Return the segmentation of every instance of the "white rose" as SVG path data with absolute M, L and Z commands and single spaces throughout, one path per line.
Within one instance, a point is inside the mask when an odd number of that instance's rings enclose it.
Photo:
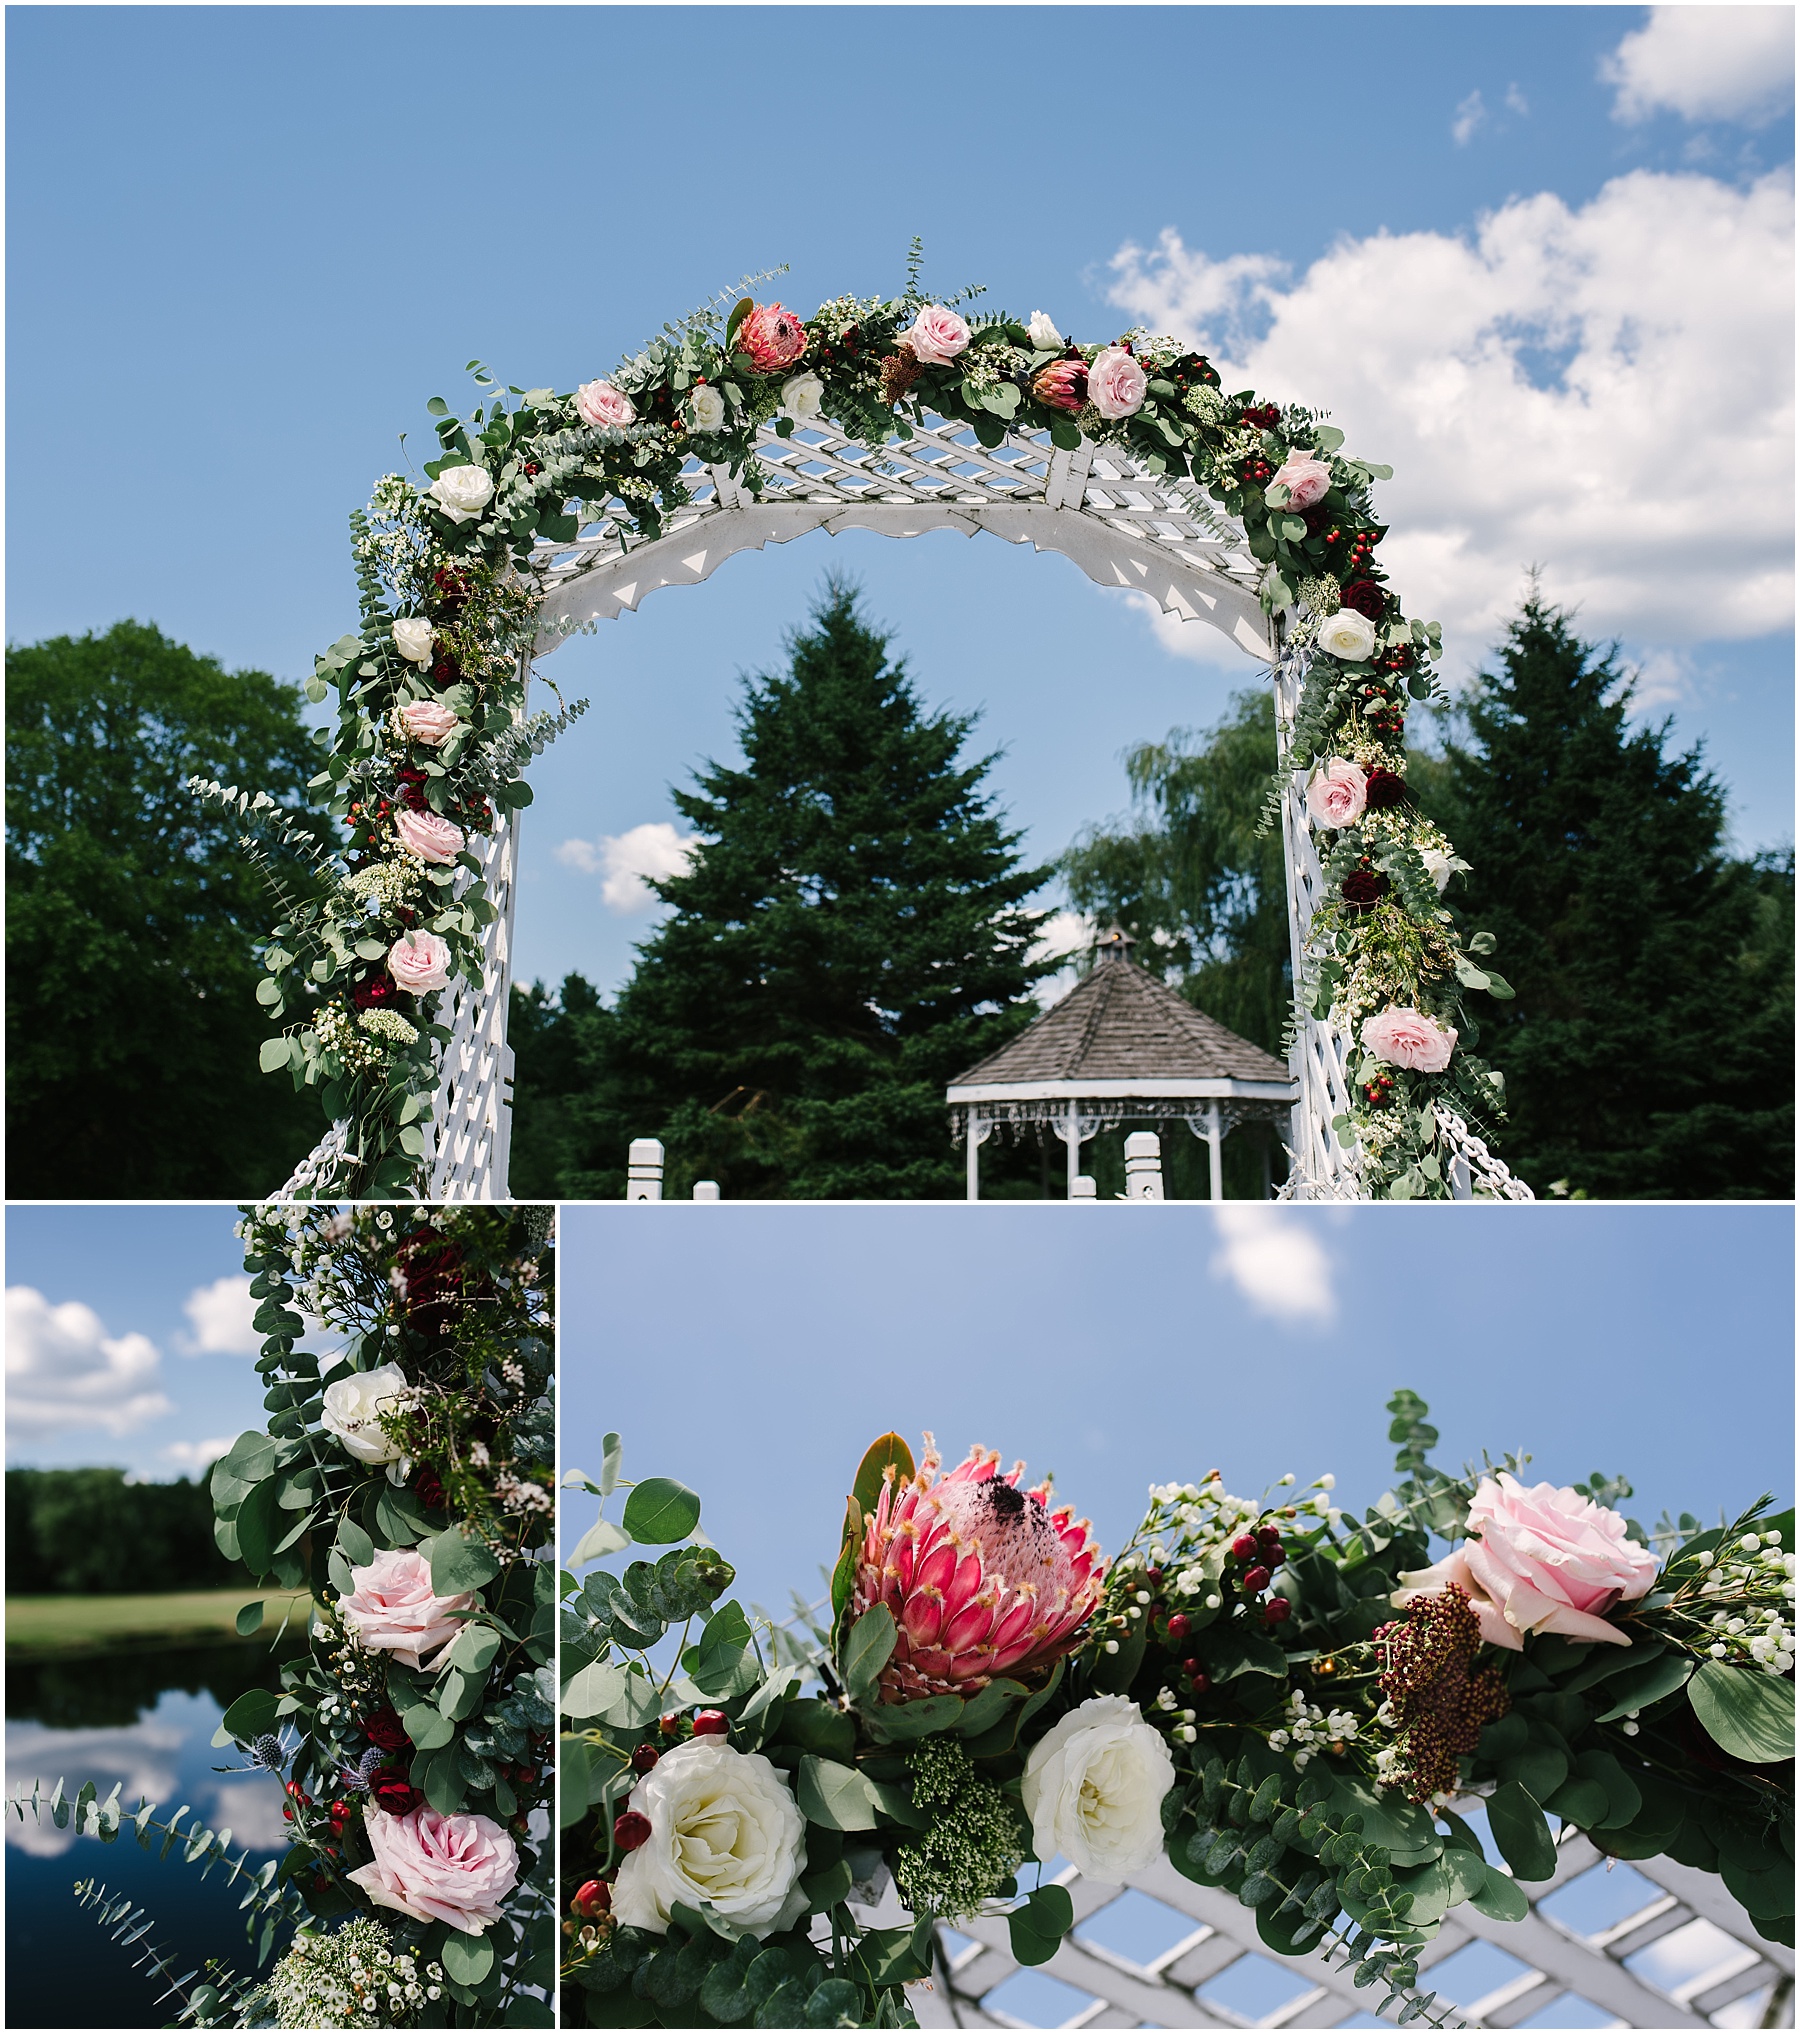
M 494 484 L 486 469 L 477 465 L 462 465 L 447 469 L 430 485 L 429 493 L 452 519 L 458 523 L 474 519 L 493 497 Z
M 1426 849 L 1421 852 L 1421 859 L 1439 894 L 1443 895 L 1457 859 L 1444 850 Z
M 784 411 L 797 422 L 808 422 L 821 415 L 824 384 L 817 374 L 806 372 L 792 377 L 783 383 L 781 391 L 781 404 Z
M 725 398 L 717 388 L 709 384 L 701 384 L 692 391 L 688 404 L 689 419 L 693 429 L 703 432 L 715 432 L 722 428 L 726 414 Z
M 673 1905 L 705 1906 L 747 1934 L 774 1933 L 792 1925 L 806 1910 L 806 1897 L 798 1882 L 806 1867 L 805 1824 L 784 1775 L 763 1755 L 739 1753 L 718 1737 L 694 1738 L 667 1752 L 632 1792 L 629 1807 L 649 1820 L 652 1835 L 624 1858 L 612 1891 L 612 1912 L 620 1922 L 659 1934 L 667 1933 Z
M 1038 350 L 1062 351 L 1063 339 L 1054 322 L 1042 310 L 1034 310 L 1029 321 L 1029 334 L 1032 346 Z
M 1030 1752 L 1022 1785 L 1022 1801 L 1032 1829 L 1034 1850 L 1044 1862 L 1061 1852 L 1086 1878 L 1117 1886 L 1152 1863 L 1164 1848 L 1160 1806 L 1176 1779 L 1172 1758 L 1161 1736 L 1143 1721 L 1138 1706 L 1124 1696 L 1093 1697 L 1062 1718 Z
M 1350 663 L 1366 661 L 1376 647 L 1376 630 L 1370 619 L 1353 609 L 1341 608 L 1322 623 L 1318 637 L 1320 648 Z
M 377 1416 L 379 1409 L 395 1400 L 408 1389 L 408 1381 L 399 1366 L 390 1364 L 370 1371 L 350 1373 L 326 1387 L 320 1423 L 339 1439 L 348 1453 L 361 1462 L 374 1465 L 399 1460 L 403 1450 L 382 1430 Z
M 392 624 L 392 638 L 399 653 L 403 658 L 423 666 L 431 663 L 433 652 L 433 632 L 429 622 L 421 618 L 401 618 Z

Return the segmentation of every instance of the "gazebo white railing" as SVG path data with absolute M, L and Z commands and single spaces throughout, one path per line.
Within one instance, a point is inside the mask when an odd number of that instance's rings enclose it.
M 1730 2025 L 1792 2026 L 1793 1951 L 1759 1936 L 1718 1876 L 1660 1858 L 1611 1866 L 1586 1837 L 1570 1829 L 1562 1837 L 1554 1878 L 1526 1888 L 1532 1912 L 1517 1924 L 1489 1919 L 1466 1904 L 1452 1910 L 1434 1941 L 1420 1952 L 1420 1987 L 1456 2004 L 1447 2024 L 1478 2027 L 1618 2025 L 1660 2029 Z M 1004 1920 L 973 1920 L 941 1934 L 934 1983 L 908 1993 L 922 2027 L 1335 2027 L 1367 2020 L 1381 1991 L 1356 1987 L 1349 1972 L 1318 1952 L 1285 1958 L 1261 1941 L 1250 1911 L 1231 1894 L 1188 1881 L 1164 1858 L 1125 1888 L 1098 1885 L 1065 1872 L 1077 1923 L 1048 1963 L 1021 1977 Z M 1613 1917 L 1589 1932 L 1562 1911 L 1600 1894 Z M 1130 1937 L 1136 1956 L 1107 1943 Z
M 532 567 L 542 589 L 536 656 L 549 655 L 575 631 L 634 609 L 654 590 L 705 581 L 732 555 L 816 532 L 866 529 L 901 539 L 948 531 L 972 537 L 983 532 L 1070 558 L 1096 583 L 1145 595 L 1167 613 L 1213 626 L 1274 671 L 1280 737 L 1285 746 L 1299 697 L 1304 660 L 1279 653 L 1278 635 L 1257 597 L 1262 569 L 1245 547 L 1242 532 L 1190 482 L 1142 470 L 1126 452 L 1086 440 L 1068 452 L 1029 432 L 984 448 L 969 427 L 939 422 L 880 449 L 861 446 L 827 425 L 803 425 L 784 439 L 768 424 L 758 433 L 757 456 L 766 476 L 760 499 L 724 469 L 690 462 L 684 476 L 694 495 L 654 540 L 636 540 L 617 507 L 571 542 L 539 542 Z M 431 1196 L 450 1200 L 506 1198 L 511 1058 L 506 1042 L 517 818 L 488 844 L 489 895 L 500 914 L 485 944 L 486 964 L 481 990 L 458 993 L 429 1143 Z M 1361 1192 L 1353 1155 L 1340 1148 L 1331 1125 L 1346 1103 L 1346 1041 L 1310 1018 L 1301 1024 L 1292 1057 L 1302 1096 L 1294 1114 L 1298 1142 L 1287 1198 L 1355 1198 Z M 1299 787 L 1291 784 L 1282 805 L 1291 939 L 1296 962 L 1318 890 L 1319 872 Z M 1511 1177 L 1491 1159 L 1482 1177 L 1497 1192 Z M 321 1155 L 316 1152 L 290 1183 L 290 1191 Z

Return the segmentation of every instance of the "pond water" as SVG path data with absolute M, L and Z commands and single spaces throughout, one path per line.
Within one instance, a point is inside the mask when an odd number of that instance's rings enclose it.
M 70 1799 L 91 1778 L 103 1796 L 120 1780 L 127 1808 L 144 1796 L 170 1811 L 184 1802 L 208 1825 L 254 1853 L 253 1863 L 284 1849 L 280 1783 L 270 1776 L 215 1772 L 244 1762 L 240 1753 L 210 1744 L 226 1705 L 253 1686 L 278 1687 L 278 1665 L 265 1644 L 225 1643 L 8 1660 L 6 1683 L 6 1775 L 8 1796 L 63 1780 Z M 111 1845 L 9 1815 L 6 1832 L 6 2025 L 10 2028 L 122 2028 L 164 2026 L 176 2009 L 157 2003 L 158 1986 L 131 1965 L 134 1951 L 118 1947 L 72 1894 L 74 1882 L 90 1876 L 147 1911 L 153 1923 L 148 1940 L 179 1958 L 178 1974 L 215 1957 L 247 1972 L 250 1954 L 238 1899 L 218 1866 L 204 1879 L 175 1852 L 164 1862 L 127 1834 Z

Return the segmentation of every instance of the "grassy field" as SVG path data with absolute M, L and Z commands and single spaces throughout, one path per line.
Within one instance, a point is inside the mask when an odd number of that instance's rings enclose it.
M 9 1656 L 114 1649 L 143 1639 L 174 1643 L 233 1635 L 237 1611 L 258 1594 L 249 1586 L 228 1590 L 109 1596 L 8 1597 L 5 1601 L 5 1647 Z M 306 1593 L 262 1592 L 265 1605 L 263 1635 L 270 1637 L 291 1605 L 290 1625 L 304 1630 Z

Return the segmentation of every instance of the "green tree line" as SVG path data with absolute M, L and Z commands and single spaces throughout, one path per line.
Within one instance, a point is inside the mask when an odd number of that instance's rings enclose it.
M 229 1587 L 244 1580 L 242 1566 L 225 1558 L 214 1542 L 212 1502 L 205 1480 L 131 1484 L 119 1468 L 14 1469 L 6 1471 L 6 1591 L 8 1595 L 132 1594 Z

